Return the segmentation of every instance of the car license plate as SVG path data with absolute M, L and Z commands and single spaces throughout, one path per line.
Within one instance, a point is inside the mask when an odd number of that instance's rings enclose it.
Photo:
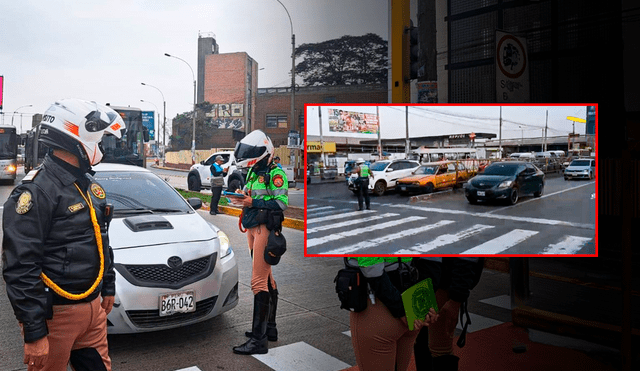
M 160 316 L 167 316 L 172 315 L 176 313 L 186 313 L 195 311 L 195 298 L 194 291 L 188 291 L 184 292 L 161 295 L 159 301 Z
M 406 191 L 406 186 L 401 186 L 400 189 L 402 191 Z
M 477 196 L 481 196 L 481 197 L 485 196 L 485 191 L 477 191 Z

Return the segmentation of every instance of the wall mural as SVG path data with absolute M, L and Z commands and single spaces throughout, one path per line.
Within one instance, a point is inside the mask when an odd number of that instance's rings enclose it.
M 244 130 L 243 104 L 234 103 L 232 104 L 212 104 L 212 110 L 205 115 L 211 119 L 208 120 L 208 124 L 213 127 L 221 129 L 229 129 Z

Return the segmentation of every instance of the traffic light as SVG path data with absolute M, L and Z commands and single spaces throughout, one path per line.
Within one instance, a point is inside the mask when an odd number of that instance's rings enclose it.
M 410 68 L 410 79 L 413 80 L 423 75 L 423 71 L 421 71 L 421 67 L 419 59 L 420 53 L 419 38 L 418 27 L 413 26 L 413 22 L 411 21 L 409 32 L 409 46 Z

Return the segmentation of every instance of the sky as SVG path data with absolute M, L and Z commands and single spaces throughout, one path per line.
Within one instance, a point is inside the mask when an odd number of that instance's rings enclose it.
M 496 133 L 496 141 L 500 132 L 500 106 L 491 106 L 424 105 L 409 107 L 409 137 L 478 133 Z M 586 119 L 586 106 L 534 106 L 502 106 L 502 139 L 543 137 L 543 128 L 548 125 L 547 136 L 565 136 L 573 131 L 573 122 L 566 118 L 569 116 Z M 329 132 L 328 110 L 336 108 L 361 113 L 376 113 L 376 106 L 367 105 L 363 106 L 333 105 L 329 106 L 307 106 L 306 135 L 320 135 L 318 108 L 322 109 L 322 134 L 324 139 L 333 136 L 344 136 L 344 133 Z M 406 115 L 405 106 L 388 106 L 379 106 L 380 124 L 380 136 L 385 139 L 406 138 Z M 575 122 L 575 133 L 585 134 L 585 124 Z M 378 139 L 376 134 L 348 134 L 352 137 Z
M 176 114 L 193 110 L 193 74 L 183 61 L 163 56 L 167 53 L 185 60 L 197 75 L 197 40 L 200 32 L 215 34 L 220 53 L 245 52 L 259 64 L 258 87 L 285 87 L 291 85 L 291 25 L 285 6 L 291 18 L 297 46 L 306 43 L 315 43 L 348 35 L 359 36 L 372 32 L 388 40 L 388 0 L 281 0 L 282 5 L 276 0 L 96 0 L 79 2 L 71 0 L 3 0 L 0 5 L 0 75 L 4 75 L 4 124 L 13 123 L 24 132 L 31 126 L 31 114 L 42 113 L 56 100 L 64 98 L 78 98 L 116 105 L 137 107 L 146 110 L 162 110 L 164 96 L 168 126 Z M 142 81 L 161 90 L 141 85 Z

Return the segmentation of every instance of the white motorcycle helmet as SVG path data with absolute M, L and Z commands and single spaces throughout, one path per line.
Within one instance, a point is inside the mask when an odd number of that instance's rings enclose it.
M 364 164 L 365 162 L 363 158 L 358 158 L 356 162 L 356 164 L 361 165 L 359 164 Z
M 56 102 L 47 109 L 40 124 L 39 135 L 39 140 L 51 147 L 65 150 L 78 157 L 81 167 L 85 169 L 97 164 L 102 160 L 103 154 L 100 143 L 105 133 L 111 134 L 120 139 L 121 131 L 126 129 L 125 123 L 119 114 L 109 107 L 94 102 L 77 99 L 64 99 Z
M 234 152 L 234 157 L 236 158 L 237 166 L 243 168 L 250 168 L 259 163 L 263 163 L 266 165 L 270 163 L 275 151 L 274 147 L 269 137 L 265 133 L 260 130 L 254 130 L 237 143 Z

